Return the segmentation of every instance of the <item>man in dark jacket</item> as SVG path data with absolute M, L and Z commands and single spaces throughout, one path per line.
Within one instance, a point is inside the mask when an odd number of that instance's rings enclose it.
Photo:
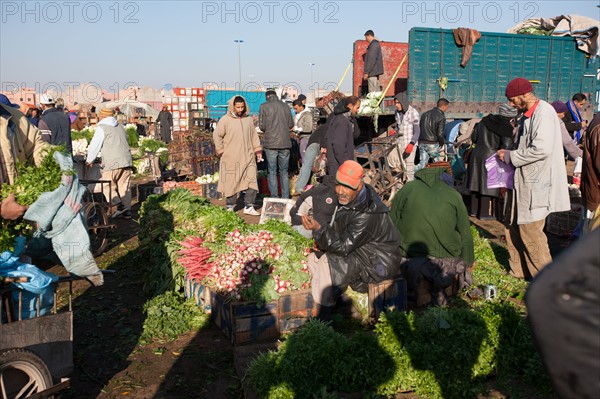
M 400 250 L 403 257 L 402 269 L 407 278 L 409 289 L 414 290 L 424 277 L 432 283 L 432 296 L 435 304 L 443 306 L 446 302 L 444 288 L 450 285 L 457 274 L 461 277 L 462 285 L 470 285 L 471 279 L 468 269 L 474 263 L 474 250 L 468 214 L 460 194 L 441 179 L 445 169 L 439 168 L 430 168 L 418 171 L 415 175 L 415 180 L 406 184 L 394 198 L 390 214 L 391 218 L 401 237 Z
M 167 144 L 171 143 L 172 135 L 173 120 L 171 112 L 169 112 L 167 104 L 166 106 L 165 104 L 157 117 L 156 123 L 160 125 L 160 139 Z
M 368 92 L 374 92 L 381 91 L 379 80 L 379 76 L 384 73 L 383 60 L 381 47 L 379 41 L 376 39 L 372 30 L 367 30 L 364 35 L 366 40 L 369 44 L 367 48 L 364 65 L 364 71 L 363 80 L 367 80 L 368 84 Z
M 563 119 L 562 119 L 573 141 L 578 144 L 587 126 L 587 121 L 583 119 L 580 111 L 587 101 L 586 95 L 582 93 L 576 93 L 567 104 L 568 112 L 565 112 Z
M 39 124 L 39 128 L 42 134 L 42 139 L 47 142 L 53 145 L 64 145 L 70 153 L 72 150 L 71 131 L 70 127 L 71 123 L 69 118 L 62 110 L 55 107 L 55 100 L 51 95 L 43 94 L 39 100 L 43 110 Z
M 264 142 L 263 147 L 266 154 L 268 170 L 268 184 L 271 197 L 278 197 L 278 190 L 277 173 L 278 167 L 280 177 L 282 198 L 289 198 L 290 193 L 288 172 L 290 156 L 291 140 L 291 130 L 294 126 L 294 123 L 290 108 L 283 102 L 279 100 L 275 91 L 267 89 L 266 94 L 266 102 L 260 105 L 259 114 L 259 128 L 264 134 L 263 138 Z
M 440 158 L 440 154 L 443 150 L 445 145 L 444 127 L 446 122 L 445 113 L 449 105 L 449 101 L 444 98 L 440 98 L 437 102 L 436 107 L 422 114 L 419 125 L 420 125 L 419 148 L 420 162 L 415 168 L 415 172 L 425 168 L 431 157 L 437 162 Z
M 329 175 L 335 175 L 339 166 L 346 160 L 354 160 L 354 139 L 355 125 L 353 120 L 360 107 L 360 98 L 353 96 L 342 99 L 334 109 L 334 114 L 328 122 L 328 126 L 322 147 L 326 149 L 327 155 L 327 166 Z
M 320 316 L 326 318 L 335 304 L 337 299 L 349 285 L 357 292 L 367 292 L 368 283 L 378 283 L 384 280 L 396 278 L 400 272 L 399 236 L 388 214 L 388 210 L 372 187 L 363 182 L 364 169 L 356 161 L 348 160 L 339 167 L 336 176 L 336 192 L 338 204 L 329 224 L 323 225 L 315 219 L 307 215 L 302 216 L 303 227 L 308 230 L 312 230 L 316 245 L 322 253 L 320 257 L 314 253 L 308 257 L 308 266 L 312 276 L 312 294 L 314 299 L 320 306 Z

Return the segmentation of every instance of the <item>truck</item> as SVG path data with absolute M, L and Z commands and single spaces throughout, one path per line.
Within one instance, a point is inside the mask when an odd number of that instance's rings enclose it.
M 507 83 L 515 77 L 524 77 L 532 83 L 537 97 L 550 102 L 557 100 L 569 101 L 574 93 L 584 93 L 589 98 L 583 110 L 584 118 L 590 120 L 597 109 L 600 84 L 599 61 L 578 50 L 574 39 L 570 37 L 539 36 L 490 32 L 481 32 L 481 38 L 475 43 L 471 57 L 464 67 L 460 66 L 463 49 L 455 43 L 452 29 L 414 27 L 409 32 L 409 43 L 381 42 L 385 74 L 380 77 L 381 86 L 385 88 L 406 53 L 408 57 L 381 103 L 382 113 L 379 117 L 378 134 L 384 131 L 393 121 L 394 106 L 392 96 L 405 91 L 410 103 L 421 113 L 435 107 L 438 99 L 444 97 L 450 101 L 451 105 L 446 115 L 448 119 L 473 119 L 497 112 L 498 106 L 507 101 L 504 93 Z M 353 95 L 361 96 L 364 55 L 366 51 L 366 41 L 360 40 L 354 43 Z
M 249 109 L 249 115 L 251 116 L 258 115 L 260 105 L 265 101 L 265 91 L 245 91 L 221 89 L 206 89 L 206 103 L 208 110 L 208 116 L 212 119 L 218 119 L 225 115 L 227 111 L 228 101 L 233 97 L 239 95 L 246 99 Z

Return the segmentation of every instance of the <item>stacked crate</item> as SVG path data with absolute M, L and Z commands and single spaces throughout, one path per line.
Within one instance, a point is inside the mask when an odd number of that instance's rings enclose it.
M 172 114 L 173 118 L 173 132 L 186 131 L 190 128 L 190 123 L 189 110 L 204 110 L 205 100 L 203 88 L 173 88 L 168 94 L 164 96 L 164 103 Z
M 212 139 L 212 135 L 204 130 L 193 129 L 191 130 L 180 130 L 173 133 L 173 139 L 169 146 L 169 161 L 178 172 L 193 175 L 196 177 L 208 174 L 213 174 L 218 171 L 218 159 L 215 154 L 215 147 Z

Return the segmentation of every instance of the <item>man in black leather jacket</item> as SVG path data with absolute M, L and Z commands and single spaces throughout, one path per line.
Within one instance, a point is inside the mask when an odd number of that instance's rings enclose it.
M 422 114 L 420 121 L 419 152 L 420 158 L 420 162 L 415 168 L 415 173 L 419 170 L 423 169 L 432 157 L 437 162 L 440 158 L 440 154 L 444 148 L 445 143 L 444 128 L 446 122 L 445 113 L 450 102 L 444 98 L 440 98 L 437 102 L 437 107 Z
M 400 263 L 401 259 L 399 235 L 388 213 L 389 211 L 371 186 L 363 182 L 362 178 L 364 174 L 363 168 L 356 161 L 347 160 L 339 168 L 336 175 L 336 191 L 338 204 L 329 224 L 322 225 L 310 216 L 302 216 L 302 222 L 305 229 L 312 230 L 316 246 L 321 253 L 312 253 L 308 259 L 308 266 L 312 276 L 312 294 L 314 299 L 320 306 L 320 316 L 330 313 L 338 298 L 349 285 L 357 292 L 367 292 L 369 283 L 378 283 L 384 280 L 396 278 L 400 273 Z

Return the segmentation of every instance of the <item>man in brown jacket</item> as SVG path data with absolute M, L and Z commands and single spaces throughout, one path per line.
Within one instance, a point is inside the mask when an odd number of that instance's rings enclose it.
M 600 207 L 600 113 L 597 113 L 590 124 L 585 136 L 584 145 L 581 188 L 585 215 L 583 231 L 585 233 L 592 230 L 590 225 L 591 221 L 599 217 Z
M 23 113 L 11 106 L 0 104 L 0 186 L 4 184 L 13 184 L 16 176 L 16 162 L 33 162 L 37 165 L 41 164 L 42 156 L 41 152 L 45 145 L 43 141 L 39 130 L 33 125 L 29 123 Z M 19 205 L 15 200 L 14 195 L 10 195 L 0 204 L 0 214 L 3 219 L 9 219 L 13 220 L 23 215 L 27 207 Z

